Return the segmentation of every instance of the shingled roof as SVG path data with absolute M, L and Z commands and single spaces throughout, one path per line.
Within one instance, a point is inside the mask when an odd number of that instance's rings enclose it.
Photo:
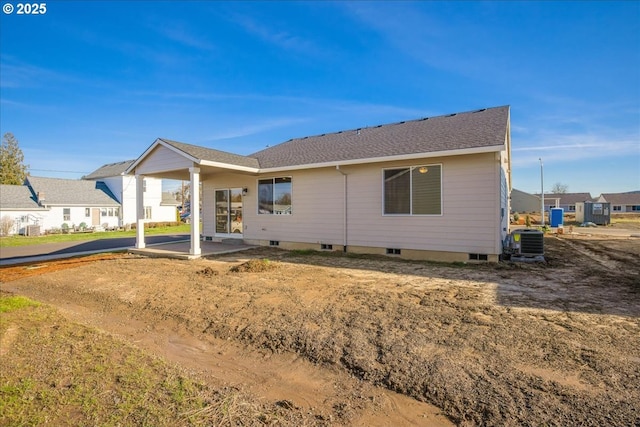
M 255 168 L 259 167 L 258 160 L 249 156 L 244 156 L 209 148 L 184 143 L 161 138 L 159 140 L 186 154 L 195 159 L 212 161 L 227 164 Z
M 29 176 L 27 179 L 29 185 L 33 191 L 33 196 L 37 196 L 38 192 L 41 196 L 44 196 L 44 205 L 71 206 L 88 206 L 111 207 L 119 206 L 117 200 L 105 184 L 99 181 L 76 180 L 66 179 L 37 177 Z
M 617 193 L 602 193 L 600 199 L 604 198 L 605 201 L 610 203 L 613 205 L 640 205 L 640 191 L 633 191 L 635 192 Z
M 132 170 L 138 162 L 158 144 L 162 144 L 198 163 L 215 163 L 252 169 L 256 171 L 273 168 L 300 167 L 327 164 L 347 164 L 351 162 L 364 162 L 372 160 L 433 153 L 438 155 L 450 152 L 499 151 L 504 145 L 508 134 L 509 118 L 509 105 L 472 111 L 419 119 L 293 139 L 247 156 L 239 155 L 227 152 L 160 138 L 137 160 L 127 169 Z
M 29 188 L 25 185 L 0 185 L 0 210 L 34 210 L 43 209 L 38 205 Z
M 82 179 L 91 180 L 101 179 L 102 178 L 119 176 L 125 173 L 125 172 L 135 161 L 135 159 L 130 160 L 114 163 L 106 164 L 91 173 L 87 175 L 82 177 Z
M 509 117 L 509 106 L 504 106 L 420 119 L 294 139 L 260 151 L 249 156 L 257 159 L 261 168 L 270 168 L 380 158 L 426 153 L 442 152 L 478 148 L 504 146 L 506 140 Z

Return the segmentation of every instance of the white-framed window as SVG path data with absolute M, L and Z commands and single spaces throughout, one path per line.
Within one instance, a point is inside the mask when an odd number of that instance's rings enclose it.
M 152 207 L 150 206 L 145 206 L 144 209 L 144 219 L 151 219 L 152 217 Z
M 101 208 L 101 217 L 106 217 L 108 213 L 108 212 L 107 208 Z
M 258 214 L 264 214 L 287 215 L 292 215 L 292 177 L 278 177 L 274 178 L 262 179 L 258 180 Z
M 90 217 L 91 215 L 91 209 L 89 208 L 85 208 L 85 217 Z
M 613 211 L 621 211 L 621 206 L 619 205 L 614 205 L 613 207 Z
M 442 164 L 437 164 L 424 165 L 383 169 L 383 215 L 442 215 Z
M 63 221 L 70 221 L 71 219 L 70 208 L 63 208 Z
M 143 192 L 146 192 L 147 190 L 147 183 L 146 179 L 143 179 L 142 183 L 143 185 Z

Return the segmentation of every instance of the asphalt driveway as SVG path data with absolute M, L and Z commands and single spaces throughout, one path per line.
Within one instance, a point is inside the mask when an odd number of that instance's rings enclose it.
M 16 264 L 25 262 L 46 260 L 63 258 L 78 255 L 113 251 L 116 250 L 126 250 L 135 246 L 135 237 L 123 237 L 121 238 L 109 238 L 93 240 L 68 242 L 49 243 L 38 245 L 34 245 L 0 248 L 0 266 Z M 178 242 L 190 239 L 188 234 L 172 234 L 168 235 L 161 235 L 145 236 L 145 241 L 146 245 Z

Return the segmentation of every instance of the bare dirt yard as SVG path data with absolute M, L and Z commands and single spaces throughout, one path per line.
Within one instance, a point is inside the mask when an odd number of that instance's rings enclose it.
M 154 354 L 194 370 L 212 384 L 236 387 L 259 399 L 277 403 L 283 409 L 300 412 L 307 423 L 317 425 L 544 425 L 625 426 L 640 425 L 640 239 L 573 236 L 545 237 L 546 264 L 509 263 L 472 265 L 411 262 L 383 257 L 350 257 L 338 254 L 287 252 L 267 247 L 209 259 L 187 261 L 120 255 L 0 269 L 3 292 L 23 295 L 55 306 L 69 319 L 105 331 Z

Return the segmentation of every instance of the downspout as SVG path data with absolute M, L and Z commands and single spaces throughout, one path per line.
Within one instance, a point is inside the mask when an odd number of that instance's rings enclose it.
M 336 170 L 343 175 L 343 192 L 344 196 L 343 205 L 343 252 L 347 252 L 347 236 L 348 238 L 347 229 L 347 223 L 348 225 L 347 218 L 347 175 L 344 171 L 340 169 L 340 165 L 336 165 Z

